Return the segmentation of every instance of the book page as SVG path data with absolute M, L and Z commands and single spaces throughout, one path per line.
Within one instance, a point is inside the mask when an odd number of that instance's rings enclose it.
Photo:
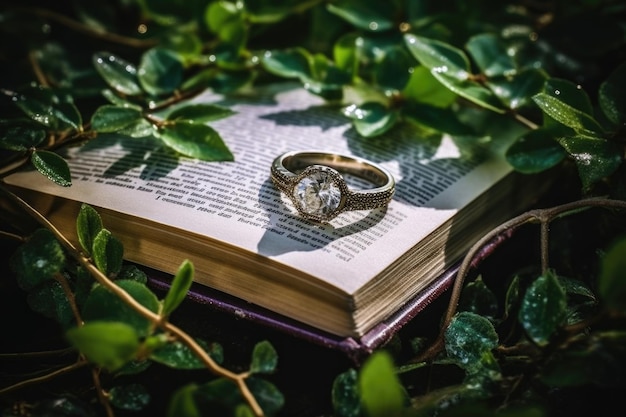
M 82 147 L 69 149 L 66 154 L 71 168 L 73 185 L 66 188 L 56 186 L 42 176 L 29 172 L 17 173 L 6 179 L 8 183 L 37 190 L 140 217 L 216 239 L 301 269 L 350 295 L 457 212 L 456 211 L 509 172 L 511 168 L 500 158 L 462 158 L 460 150 L 449 137 L 420 138 L 414 129 L 400 128 L 381 138 L 361 138 L 336 106 L 331 106 L 298 86 L 292 84 L 265 90 L 262 95 L 226 97 L 208 93 L 196 98 L 196 102 L 212 103 L 233 109 L 237 114 L 210 124 L 222 137 L 235 156 L 235 162 L 208 162 L 179 157 L 164 150 L 154 138 L 137 139 L 111 135 L 102 135 Z M 291 150 L 315 150 L 357 156 L 370 160 L 388 169 L 396 179 L 396 193 L 388 207 L 369 211 L 343 213 L 328 224 L 314 224 L 300 219 L 288 199 L 276 190 L 270 180 L 270 167 L 275 156 Z M 350 180 L 352 187 L 369 187 L 365 180 Z

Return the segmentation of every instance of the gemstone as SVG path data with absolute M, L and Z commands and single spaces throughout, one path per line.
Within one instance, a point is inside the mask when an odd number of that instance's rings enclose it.
M 321 170 L 312 172 L 301 179 L 296 185 L 294 189 L 294 198 L 301 211 L 312 216 L 319 216 L 324 217 L 334 212 L 339 207 L 342 197 L 342 193 L 333 175 L 329 172 Z

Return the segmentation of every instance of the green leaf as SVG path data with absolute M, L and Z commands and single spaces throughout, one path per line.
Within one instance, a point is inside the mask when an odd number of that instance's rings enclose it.
M 469 60 L 463 51 L 444 42 L 413 35 L 408 33 L 405 37 L 406 44 L 409 50 L 418 61 L 434 74 L 449 74 L 449 77 L 457 81 L 462 82 L 466 81 L 470 75 L 470 64 Z
M 331 394 L 333 409 L 337 417 L 359 417 L 363 415 L 363 411 L 361 407 L 361 402 L 358 387 L 358 372 L 354 369 L 348 369 L 347 371 L 343 372 L 336 377 L 333 382 Z
M 410 69 L 416 64 L 413 58 L 404 48 L 397 47 L 390 48 L 385 52 L 383 57 L 374 67 L 374 72 L 375 82 L 384 89 L 402 91 L 407 84 L 411 76 Z
M 97 268 L 107 276 L 115 276 L 120 270 L 122 265 L 124 249 L 121 241 L 111 234 L 109 230 L 105 229 L 101 229 L 93 239 L 92 252 L 92 257 Z
M 256 344 L 253 351 L 251 364 L 249 369 L 251 373 L 263 373 L 267 374 L 272 373 L 276 370 L 278 359 L 277 353 L 273 346 L 267 340 Z
M 339 16 L 351 24 L 360 29 L 375 32 L 386 31 L 395 27 L 394 16 L 394 10 L 392 3 L 373 1 L 351 0 L 345 0 L 340 2 L 328 3 L 327 7 L 330 12 Z
M 93 115 L 91 121 L 92 129 L 98 132 L 116 132 L 119 130 L 126 128 L 143 120 L 142 111 L 131 107 L 122 107 L 114 105 L 103 105 L 96 110 Z
M 491 322 L 486 318 L 474 313 L 468 312 L 459 312 L 453 318 L 445 332 L 445 347 L 447 355 L 459 366 L 464 369 L 469 373 L 478 373 L 483 366 L 482 362 L 486 353 L 490 353 L 498 344 L 498 336 Z
M 551 78 L 547 79 L 543 88 L 543 92 L 549 96 L 559 100 L 578 110 L 583 113 L 590 115 L 594 114 L 594 109 L 590 98 L 586 92 L 582 89 L 580 85 L 569 80 L 557 78 Z
M 432 74 L 429 69 L 422 65 L 412 68 L 410 79 L 402 93 L 407 97 L 415 101 L 437 107 L 445 108 L 450 106 L 456 100 L 457 96 L 452 91 L 441 84 Z
M 46 131 L 41 124 L 30 120 L 18 120 L 0 120 L 0 149 L 16 151 L 25 151 L 42 143 L 46 137 Z
M 120 271 L 117 276 L 117 279 L 121 280 L 122 279 L 135 281 L 142 284 L 147 284 L 148 280 L 147 274 L 134 265 L 123 265 Z
M 154 361 L 175 369 L 203 369 L 207 366 L 183 343 L 177 341 L 167 343 L 150 354 L 150 359 Z M 208 344 L 202 341 L 197 341 L 217 363 L 223 362 L 223 349 L 221 345 L 216 343 Z
M 195 400 L 196 395 L 198 391 L 198 386 L 194 383 L 183 386 L 178 389 L 171 395 L 168 403 L 166 417 L 179 417 L 183 416 L 188 417 L 203 417 L 204 415 Z
M 526 291 L 523 298 L 518 315 L 518 320 L 530 338 L 536 343 L 541 346 L 547 345 L 555 331 L 562 325 L 566 315 L 567 302 L 565 293 L 553 272 L 548 272 L 535 280 Z
M 282 51 L 267 51 L 262 58 L 262 65 L 269 72 L 282 77 L 289 78 L 308 78 L 311 74 L 309 59 L 310 55 L 304 48 L 295 48 Z
M 66 327 L 71 324 L 75 326 L 73 311 L 66 294 L 63 289 L 60 283 L 56 281 L 46 281 L 29 291 L 27 298 L 27 303 L 32 310 L 54 320 L 62 325 L 62 327 Z
M 515 141 L 507 150 L 505 155 L 508 162 L 519 172 L 527 174 L 531 174 L 544 171 L 558 164 L 567 157 L 567 153 L 559 143 L 555 140 L 553 132 L 546 129 L 537 129 L 524 134 Z
M 92 207 L 83 203 L 80 208 L 77 217 L 76 225 L 78 238 L 80 244 L 83 249 L 88 255 L 92 255 L 93 242 L 98 234 L 103 228 L 102 220 L 98 212 Z
M 235 3 L 227 1 L 217 1 L 211 3 L 207 8 L 204 18 L 207 28 L 218 35 L 220 39 L 229 44 L 234 45 L 239 48 L 243 46 L 247 38 L 247 31 L 242 13 L 242 8 Z
M 284 405 L 285 401 L 284 397 L 274 384 L 264 379 L 263 379 L 252 376 L 246 379 L 246 382 L 252 393 L 257 400 L 265 415 L 270 416 L 277 415 Z
M 209 126 L 202 124 L 183 122 L 176 122 L 178 123 L 168 124 L 161 129 L 158 133 L 159 138 L 169 147 L 186 156 L 207 161 L 230 161 L 234 160 L 234 156 L 223 141 L 218 132 Z
M 11 266 L 13 270 L 17 275 L 17 282 L 20 287 L 25 290 L 29 290 L 46 281 L 53 279 L 56 274 L 61 272 L 65 264 L 65 255 L 60 244 L 50 230 L 44 229 L 37 229 L 25 243 L 17 248 L 11 258 Z
M 474 281 L 467 283 L 463 289 L 462 296 L 458 306 L 459 311 L 467 311 L 487 317 L 492 318 L 496 317 L 498 310 L 498 300 L 495 294 L 487 286 L 481 276 L 478 276 Z
M 419 102 L 406 102 L 403 108 L 403 115 L 408 119 L 430 129 L 433 129 L 438 132 L 444 132 L 453 135 L 470 135 L 474 134 L 474 130 L 460 121 L 456 112 L 449 108 L 442 108 Z
M 359 134 L 364 137 L 373 137 L 378 136 L 386 132 L 394 126 L 398 119 L 398 113 L 377 102 L 367 102 L 358 106 L 354 104 L 347 107 L 343 110 L 344 115 L 352 119 L 354 126 Z
M 152 48 L 143 54 L 141 60 L 137 73 L 139 82 L 145 91 L 154 96 L 168 94 L 176 90 L 181 84 L 183 77 L 183 65 L 175 54 L 168 50 L 161 48 Z
M 180 121 L 184 120 L 196 123 L 205 123 L 225 118 L 236 113 L 230 109 L 220 106 L 212 104 L 189 104 L 178 108 L 173 111 L 167 116 L 167 120 L 172 121 Z
M 54 130 L 63 130 L 67 129 L 82 130 L 82 117 L 75 105 L 72 96 L 49 88 L 39 87 L 30 87 L 21 93 L 13 96 L 13 102 L 26 114 L 33 120 Z
M 574 160 L 578 169 L 579 175 L 582 181 L 582 186 L 585 191 L 589 190 L 594 184 L 613 173 L 619 168 L 622 163 L 622 156 L 620 148 L 617 145 L 602 138 L 579 136 L 574 137 L 563 137 L 558 139 L 558 141 Z
M 113 54 L 106 52 L 98 52 L 93 57 L 93 63 L 96 69 L 110 88 L 126 96 L 137 96 L 144 93 L 139 83 L 137 75 L 137 68 L 133 65 L 125 60 Z
M 407 33 L 405 40 L 408 49 L 421 64 L 428 68 L 434 77 L 447 88 L 456 94 L 482 107 L 498 113 L 505 113 L 501 103 L 489 89 L 471 79 L 470 65 L 469 60 L 463 51 L 450 45 L 440 41 L 417 36 Z
M 113 371 L 120 368 L 134 357 L 139 346 L 138 336 L 134 329 L 125 323 L 115 322 L 92 322 L 70 329 L 66 332 L 66 336 L 72 345 L 78 349 L 91 362 L 110 371 Z
M 72 185 L 70 169 L 66 161 L 56 153 L 44 150 L 36 150 L 31 156 L 31 162 L 38 171 L 50 180 L 59 185 L 64 187 L 68 187 Z
M 490 33 L 483 33 L 471 37 L 467 43 L 466 48 L 484 75 L 489 78 L 497 76 L 513 75 L 516 71 L 516 67 L 515 62 L 511 56 L 507 53 L 507 47 L 497 35 Z
M 598 100 L 601 109 L 608 119 L 617 127 L 623 127 L 626 123 L 626 98 L 624 92 L 626 89 L 626 61 L 614 70 L 604 82 L 600 86 Z
M 560 123 L 573 129 L 580 134 L 585 135 L 597 136 L 599 134 L 603 133 L 603 129 L 590 114 L 585 113 L 567 104 L 559 99 L 545 93 L 540 93 L 532 97 L 534 101 L 541 109 L 544 112 L 553 119 Z
M 162 314 L 165 316 L 169 316 L 182 302 L 185 298 L 194 278 L 194 270 L 193 265 L 189 260 L 185 260 L 179 267 L 179 268 L 173 279 L 172 283 L 167 293 L 163 303 L 163 309 Z
M 626 238 L 622 237 L 612 244 L 604 256 L 601 261 L 598 285 L 598 293 L 604 304 L 609 308 L 618 310 L 624 312 L 626 309 Z
M 130 384 L 126 385 L 119 385 L 111 388 L 108 392 L 108 397 L 112 405 L 119 409 L 133 411 L 142 411 L 150 402 L 151 398 L 150 394 L 145 386 L 140 384 Z
M 531 69 L 519 72 L 509 77 L 494 77 L 489 79 L 486 84 L 503 103 L 510 109 L 518 109 L 528 107 L 534 103 L 530 97 L 540 92 L 544 86 L 546 81 L 546 76 L 542 71 Z
M 119 297 L 104 286 L 100 285 L 96 285 L 92 290 L 84 304 L 83 309 L 83 318 L 86 322 L 103 321 L 124 323 L 132 327 L 140 338 L 146 337 L 150 332 L 152 328 L 150 320 L 141 315 Z M 155 294 L 145 285 L 135 281 L 125 280 L 116 280 L 115 283 L 135 300 L 148 309 L 156 314 L 159 310 L 159 302 Z
M 396 373 L 395 367 L 391 356 L 389 352 L 382 350 L 374 353 L 366 360 L 361 369 L 359 374 L 358 387 L 361 397 L 363 407 L 368 417 L 381 417 L 398 414 L 405 408 L 407 398 L 403 387 Z

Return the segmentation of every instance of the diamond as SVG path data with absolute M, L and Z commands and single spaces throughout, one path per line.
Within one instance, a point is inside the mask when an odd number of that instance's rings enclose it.
M 316 170 L 308 173 L 296 183 L 293 194 L 295 202 L 303 213 L 311 216 L 324 218 L 332 214 L 339 208 L 342 198 L 342 191 L 337 182 L 336 175 L 326 170 Z

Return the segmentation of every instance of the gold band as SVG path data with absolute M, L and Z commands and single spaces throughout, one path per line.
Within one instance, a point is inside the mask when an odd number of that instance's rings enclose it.
M 306 219 L 321 222 L 327 222 L 343 212 L 354 210 L 368 210 L 387 205 L 395 192 L 395 181 L 392 175 L 384 168 L 374 163 L 361 158 L 341 155 L 318 151 L 291 151 L 278 156 L 273 162 L 271 169 L 271 178 L 276 187 L 290 198 L 300 215 Z M 350 174 L 366 180 L 374 184 L 376 188 L 361 190 L 350 190 L 340 172 Z

